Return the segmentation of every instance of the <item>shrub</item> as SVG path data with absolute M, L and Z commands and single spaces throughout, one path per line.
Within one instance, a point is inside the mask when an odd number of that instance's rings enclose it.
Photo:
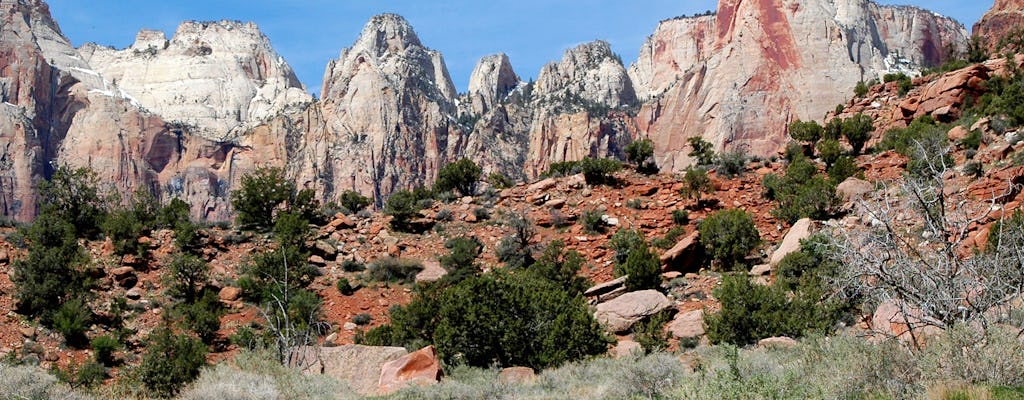
M 435 183 L 435 191 L 442 192 L 454 190 L 458 190 L 463 196 L 470 196 L 475 195 L 477 184 L 482 174 L 482 170 L 476 163 L 469 159 L 463 158 L 456 162 L 446 165 L 439 170 L 437 179 Z
M 796 120 L 789 125 L 789 133 L 792 138 L 796 140 L 809 143 L 813 146 L 822 136 L 824 131 L 823 127 L 815 121 L 805 121 Z
M 699 166 L 709 166 L 715 164 L 717 157 L 714 151 L 714 146 L 701 137 L 691 137 L 687 140 L 691 150 L 688 154 L 688 156 L 695 160 Z
M 283 245 L 296 246 L 303 246 L 308 238 L 310 231 L 310 221 L 297 212 L 287 211 L 279 213 L 274 223 L 273 230 L 277 242 Z
M 682 180 L 683 188 L 679 192 L 681 196 L 688 198 L 693 198 L 696 202 L 700 203 L 701 194 L 707 193 L 708 194 L 714 193 L 714 186 L 704 169 L 688 167 L 685 172 Z
M 610 159 L 605 159 L 585 158 L 579 162 L 579 167 L 585 178 L 587 183 L 592 185 L 613 184 L 615 181 L 612 174 L 622 169 L 622 164 L 618 161 Z
M 983 168 L 981 163 L 977 162 L 967 162 L 963 167 L 963 175 L 968 176 L 974 178 L 980 178 L 983 174 Z
M 449 365 L 461 363 L 478 367 L 503 366 L 527 366 L 538 370 L 606 352 L 607 340 L 581 296 L 568 292 L 561 286 L 528 274 L 508 276 L 487 275 L 466 280 L 439 294 L 437 314 L 438 323 L 433 336 L 440 357 Z
M 740 209 L 730 209 L 717 212 L 702 221 L 698 228 L 701 243 L 705 246 L 711 256 L 727 269 L 734 268 L 740 265 L 743 259 L 761 243 L 760 235 L 755 225 L 751 215 Z
M 851 146 L 854 155 L 859 155 L 868 139 L 870 139 L 870 135 L 874 128 L 873 121 L 868 115 L 858 114 L 842 122 L 842 134 Z
M 677 225 L 685 225 L 689 224 L 689 212 L 686 210 L 672 210 L 672 218 L 673 222 Z
M 346 296 L 349 296 L 355 293 L 355 291 L 350 282 L 347 278 L 342 277 L 338 279 L 336 283 L 336 287 L 340 293 Z
M 647 139 L 636 141 L 629 144 L 625 149 L 627 160 L 633 163 L 637 166 L 637 170 L 641 172 L 650 174 L 657 173 L 658 169 L 652 160 L 650 163 L 649 160 L 654 156 L 654 149 L 653 142 Z
M 580 219 L 585 232 L 592 234 L 600 233 L 604 231 L 603 213 L 597 210 L 585 210 L 581 216 Z
M 543 177 L 564 177 L 580 173 L 581 171 L 580 165 L 578 161 L 566 161 L 564 162 L 557 162 L 551 163 L 547 171 L 542 174 Z
M 583 256 L 574 250 L 566 250 L 564 242 L 556 240 L 548 244 L 536 262 L 528 267 L 526 272 L 540 278 L 559 284 L 567 291 L 571 293 L 581 293 L 590 286 L 587 279 L 578 274 L 585 263 Z
M 854 93 L 855 91 L 855 96 L 859 98 L 863 97 L 867 94 L 869 90 L 869 86 L 863 81 L 859 81 L 856 85 L 855 88 Z
M 972 130 L 967 136 L 962 139 L 960 143 L 961 147 L 971 150 L 978 150 L 982 142 L 982 133 L 978 130 Z
M 745 152 L 741 149 L 737 149 L 737 150 L 725 152 L 721 154 L 718 161 L 717 170 L 718 173 L 728 178 L 732 178 L 745 172 L 749 159 Z
M 843 119 L 837 116 L 830 120 L 823 128 L 823 138 L 826 139 L 838 140 L 842 138 L 842 131 Z
M 100 179 L 95 172 L 87 168 L 70 169 L 65 166 L 60 166 L 54 173 L 51 180 L 39 182 L 40 202 L 40 213 L 54 215 L 57 219 L 69 223 L 73 228 L 75 237 L 87 238 L 91 239 L 97 237 L 107 215 L 104 201 L 98 189 Z
M 476 274 L 480 271 L 480 267 L 477 265 L 476 260 L 484 246 L 475 238 L 459 237 L 448 240 L 445 244 L 445 248 L 449 249 L 449 254 L 441 257 L 440 262 L 442 266 L 448 273 L 444 279 L 456 282 Z
M 283 204 L 293 199 L 296 194 L 296 189 L 294 184 L 286 180 L 284 172 L 282 168 L 259 168 L 253 173 L 242 177 L 240 189 L 231 192 L 231 203 L 238 215 L 237 222 L 243 227 L 264 230 L 273 227 L 275 210 Z
M 354 213 L 357 213 L 372 204 L 372 200 L 368 197 L 364 196 L 357 192 L 350 190 L 345 190 L 340 196 L 340 205 L 346 209 Z
M 190 212 L 190 205 L 185 201 L 176 197 L 170 201 L 167 205 L 161 208 L 157 213 L 155 228 L 172 229 L 177 230 L 181 223 L 191 223 Z
M 88 361 L 77 368 L 74 380 L 76 386 L 92 387 L 106 379 L 107 375 L 106 369 L 99 362 L 93 361 Z
M 306 287 L 320 274 L 319 269 L 307 262 L 309 256 L 294 246 L 283 246 L 268 252 L 258 254 L 247 264 L 243 268 L 243 275 L 239 282 L 244 294 L 250 298 L 265 301 L 270 301 L 276 296 L 287 290 L 293 292 Z
M 93 351 L 95 361 L 107 366 L 113 366 L 115 361 L 114 354 L 121 345 L 115 338 L 107 335 L 99 335 L 91 341 L 91 347 Z
M 202 367 L 206 364 L 205 358 L 207 351 L 206 347 L 198 340 L 187 335 L 176 334 L 167 328 L 159 328 L 150 337 L 147 342 L 146 350 L 141 363 L 137 370 L 141 382 L 152 394 L 162 397 L 169 397 L 175 395 L 179 390 L 198 376 Z
M 372 316 L 366 313 L 362 313 L 357 315 L 352 318 L 352 322 L 359 326 L 363 326 L 369 324 L 372 320 Z
M 491 216 L 490 217 L 490 212 L 485 208 L 481 207 L 477 207 L 479 208 L 474 209 L 474 216 L 478 221 L 482 221 L 489 220 Z
M 209 276 L 209 266 L 205 261 L 191 254 L 186 254 L 180 253 L 175 255 L 169 266 L 172 279 L 171 292 L 173 296 L 181 298 L 187 303 L 191 303 L 198 299 L 201 288 L 208 282 Z
M 905 96 L 913 86 L 912 79 L 904 73 L 900 72 L 898 73 L 891 73 L 883 75 L 883 80 L 885 83 L 896 82 L 898 83 L 898 90 L 900 96 Z
M 40 317 L 46 325 L 51 321 L 54 312 L 69 300 L 82 296 L 86 291 L 86 277 L 80 267 L 87 261 L 87 255 L 75 237 L 75 228 L 58 215 L 50 212 L 43 212 L 32 225 L 22 232 L 28 241 L 28 256 L 13 263 L 13 274 L 11 278 L 17 289 L 18 309 L 20 313 L 33 317 Z
M 411 232 L 415 228 L 412 223 L 412 219 L 419 216 L 419 211 L 422 209 L 420 201 L 424 199 L 425 191 L 413 191 L 403 190 L 394 193 L 389 197 L 384 207 L 384 214 L 392 216 L 391 225 L 395 230 L 406 232 Z
M 853 158 L 848 156 L 843 156 L 838 158 L 834 164 L 827 170 L 828 178 L 830 183 L 837 186 L 848 178 L 857 175 L 858 169 Z
M 348 272 L 360 272 L 365 270 L 366 268 L 365 264 L 351 259 L 347 259 L 342 262 L 341 267 L 343 271 Z
M 195 303 L 181 303 L 175 306 L 175 311 L 181 318 L 181 325 L 195 333 L 204 343 L 211 343 L 216 336 L 217 331 L 220 329 L 220 318 L 223 314 L 223 308 L 219 300 L 218 295 L 211 290 L 206 290 L 200 298 Z
M 393 282 L 410 283 L 414 282 L 416 274 L 423 270 L 422 264 L 413 260 L 390 257 L 386 257 L 377 260 L 369 265 L 367 272 L 372 280 L 380 282 Z
M 62 335 L 69 346 L 79 348 L 85 345 L 88 341 L 85 335 L 92 317 L 92 312 L 84 301 L 77 299 L 73 299 L 62 304 L 53 317 L 53 328 Z
M 833 214 L 839 203 L 835 193 L 835 181 L 829 181 L 817 173 L 817 167 L 805 158 L 799 157 L 790 163 L 786 170 L 786 174 L 783 178 L 773 174 L 766 175 L 763 180 L 763 184 L 766 190 L 766 197 L 778 201 L 779 205 L 773 212 L 776 217 L 791 223 L 803 218 L 821 219 Z M 837 169 L 836 178 L 846 172 Z
M 667 323 L 672 320 L 672 316 L 674 310 L 664 310 L 634 325 L 633 329 L 634 339 L 644 350 L 648 354 L 664 351 L 668 348 L 668 344 L 669 335 L 664 328 Z
M 617 265 L 625 264 L 632 249 L 637 248 L 647 242 L 644 236 L 640 231 L 625 228 L 621 228 L 613 235 L 609 241 L 609 246 L 615 253 L 614 260 Z
M 525 267 L 530 265 L 534 262 L 533 253 L 533 246 L 531 243 L 536 235 L 536 231 L 532 221 L 524 214 L 514 213 L 508 215 L 504 225 L 512 228 L 512 233 L 502 238 L 499 242 L 495 249 L 495 254 L 499 261 L 505 263 L 507 268 L 514 269 Z
M 705 314 L 705 322 L 708 338 L 713 343 L 729 343 L 739 345 L 755 343 L 760 339 L 778 336 L 798 337 L 808 332 L 818 332 L 823 333 L 835 323 L 835 318 L 826 318 L 817 303 L 818 298 L 810 298 L 798 291 L 792 299 L 786 291 L 777 286 L 764 286 L 751 283 L 745 272 L 737 275 L 728 275 L 724 277 L 721 286 L 714 290 L 715 298 L 721 302 L 721 311 L 715 314 Z
M 628 275 L 625 284 L 628 291 L 633 291 L 651 289 L 657 288 L 661 282 L 660 258 L 652 252 L 646 242 L 642 241 L 631 247 L 624 263 L 616 265 L 613 272 L 617 276 L 621 276 Z
M 826 163 L 826 168 L 830 168 L 842 155 L 842 148 L 838 140 L 828 139 L 818 143 L 817 148 L 818 154 L 821 160 Z

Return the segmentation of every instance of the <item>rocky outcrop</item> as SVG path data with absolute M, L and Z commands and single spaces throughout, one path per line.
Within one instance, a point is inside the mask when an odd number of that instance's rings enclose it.
M 497 103 L 504 101 L 508 95 L 522 83 L 513 69 L 508 56 L 501 53 L 494 55 L 483 57 L 477 64 L 470 77 L 468 94 L 470 99 L 473 114 L 482 115 L 493 109 Z
M 973 35 L 982 39 L 988 51 L 998 53 L 1010 44 L 1008 39 L 1012 39 L 1015 35 L 1018 39 L 1024 31 L 1024 0 L 996 0 L 991 8 L 973 27 Z M 1023 51 L 1018 46 L 1009 50 L 1016 51 Z
M 301 184 L 315 189 L 327 199 L 345 190 L 354 190 L 374 197 L 379 202 L 393 191 L 432 183 L 440 167 L 456 158 L 465 145 L 462 132 L 455 123 L 456 110 L 454 103 L 456 93 L 440 53 L 424 47 L 408 22 L 398 15 L 388 14 L 372 17 L 352 47 L 343 50 L 339 59 L 331 61 L 326 70 L 320 107 L 298 117 L 286 116 L 275 121 L 266 128 L 271 132 L 287 132 L 289 166 Z
M 640 58 L 629 70 L 638 91 L 647 102 L 637 117 L 638 128 L 654 141 L 657 161 L 662 168 L 678 171 L 690 164 L 686 140 L 693 136 L 703 136 L 719 149 L 741 149 L 753 154 L 766 155 L 774 153 L 785 144 L 787 124 L 796 119 L 817 120 L 848 98 L 857 82 L 878 78 L 890 71 L 911 71 L 918 65 L 929 66 L 941 63 L 949 53 L 963 53 L 967 42 L 966 30 L 953 20 L 917 8 L 881 6 L 865 0 L 765 0 L 755 1 L 721 0 L 716 15 L 668 21 L 661 24 L 642 49 Z
M 628 331 L 634 324 L 645 318 L 672 306 L 672 302 L 664 295 L 654 290 L 644 290 L 625 294 L 616 298 L 600 304 L 596 307 L 595 318 L 612 332 L 616 333 Z
M 220 21 L 216 22 L 186 22 L 180 25 L 172 38 L 168 41 L 160 31 L 144 30 L 139 32 L 133 45 L 121 51 L 89 43 L 79 50 L 83 59 L 109 80 L 147 109 L 160 115 L 166 120 L 196 126 L 195 132 L 213 140 L 224 141 L 291 106 L 304 105 L 312 100 L 289 65 L 272 48 L 269 40 L 253 22 Z
M 307 374 L 319 374 L 329 376 L 342 382 L 358 393 L 365 396 L 377 395 L 379 392 L 383 368 L 390 362 L 401 359 L 409 354 L 403 347 L 380 347 L 356 345 L 347 345 L 335 347 L 308 347 L 297 349 L 290 357 L 289 367 L 296 368 Z

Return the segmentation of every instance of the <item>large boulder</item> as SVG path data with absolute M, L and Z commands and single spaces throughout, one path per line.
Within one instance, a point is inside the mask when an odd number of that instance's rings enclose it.
M 663 294 L 654 290 L 645 290 L 628 293 L 598 305 L 595 315 L 596 319 L 612 332 L 618 333 L 627 331 L 637 322 L 647 317 L 655 314 L 672 306 L 672 302 Z
M 704 252 L 698 240 L 699 235 L 699 231 L 694 231 L 660 256 L 660 260 L 664 270 L 668 270 L 684 272 L 696 272 L 699 268 L 704 258 Z
M 782 260 L 786 256 L 792 253 L 800 250 L 800 241 L 810 237 L 814 228 L 812 220 L 806 218 L 798 221 L 792 226 L 784 238 L 782 243 L 776 251 L 772 255 L 770 259 L 770 265 L 775 268 Z
M 667 328 L 675 338 L 691 338 L 703 336 L 705 333 L 703 322 L 703 310 L 695 310 L 689 312 L 677 314 L 673 321 L 669 323 Z
M 378 394 L 383 367 L 389 362 L 400 359 L 409 354 L 404 348 L 396 347 L 384 347 L 353 345 L 334 347 L 303 347 L 292 353 L 289 366 L 300 370 L 308 374 L 323 374 L 336 379 L 346 384 L 359 394 L 368 396 Z
M 443 374 L 436 350 L 432 345 L 384 364 L 380 372 L 379 385 L 379 393 L 388 394 L 407 386 L 414 385 L 430 385 L 435 384 L 439 381 Z

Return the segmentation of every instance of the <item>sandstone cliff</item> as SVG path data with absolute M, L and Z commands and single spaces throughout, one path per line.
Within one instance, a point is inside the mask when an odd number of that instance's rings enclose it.
M 112 81 L 146 108 L 169 121 L 179 122 L 197 127 L 194 131 L 214 140 L 225 140 L 235 136 L 246 127 L 261 122 L 288 107 L 310 102 L 312 98 L 298 80 L 290 66 L 272 49 L 268 38 L 261 33 L 255 24 L 226 21 L 213 22 L 187 22 L 180 25 L 172 39 L 168 41 L 160 31 L 142 30 L 131 47 L 121 50 L 90 44 L 79 49 L 83 58 L 105 78 Z
M 642 98 L 647 100 L 637 119 L 638 126 L 655 142 L 658 164 L 665 168 L 678 171 L 688 165 L 686 139 L 693 136 L 703 136 L 719 148 L 741 149 L 755 155 L 768 155 L 780 149 L 786 141 L 786 126 L 794 119 L 821 119 L 825 113 L 849 98 L 857 82 L 879 78 L 889 71 L 913 71 L 916 67 L 938 65 L 950 54 L 961 54 L 966 50 L 967 36 L 965 29 L 954 21 L 917 8 L 881 6 L 865 0 L 721 0 L 716 15 L 667 21 L 662 23 L 642 48 L 639 59 L 629 70 Z
M 989 51 L 997 52 L 1009 45 L 1015 51 L 1021 51 L 1021 37 L 1024 32 L 1024 1 L 1018 0 L 995 0 L 993 6 L 973 27 L 973 35 L 981 38 Z M 1019 43 L 1009 43 L 1014 40 Z

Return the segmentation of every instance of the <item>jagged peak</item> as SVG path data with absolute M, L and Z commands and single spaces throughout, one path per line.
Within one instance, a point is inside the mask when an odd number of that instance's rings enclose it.
M 571 49 L 567 49 L 563 58 L 563 62 L 569 61 L 582 62 L 588 61 L 597 62 L 609 59 L 614 59 L 621 65 L 623 61 L 612 50 L 610 43 L 603 40 L 596 40 L 590 42 L 582 43 Z
M 413 47 L 422 48 L 422 43 L 409 22 L 402 16 L 390 13 L 373 16 L 364 27 L 353 49 L 368 50 L 377 56 L 389 53 L 397 53 Z
M 471 75 L 469 85 L 469 94 L 479 94 L 489 98 L 504 95 L 519 85 L 520 79 L 514 70 L 508 56 L 503 53 L 499 53 L 482 57 L 478 62 Z

